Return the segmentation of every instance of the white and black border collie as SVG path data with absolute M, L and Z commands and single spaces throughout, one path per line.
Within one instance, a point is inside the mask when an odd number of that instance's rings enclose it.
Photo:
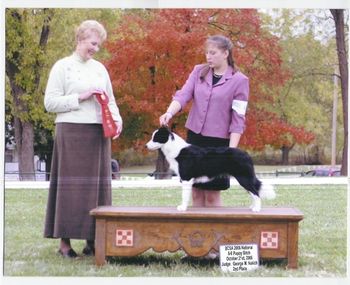
M 274 199 L 275 195 L 274 188 L 270 185 L 263 185 L 261 181 L 256 177 L 252 159 L 247 153 L 237 148 L 223 147 L 200 147 L 189 144 L 179 136 L 172 132 L 166 127 L 162 127 L 154 132 L 150 141 L 145 146 L 150 150 L 161 149 L 165 156 L 169 164 L 169 168 L 175 172 L 180 177 L 182 184 L 182 204 L 176 208 L 180 211 L 186 211 L 190 201 L 192 188 L 193 183 L 205 183 L 220 175 L 230 175 L 236 178 L 240 185 L 246 189 L 251 194 L 252 200 L 251 210 L 258 213 L 261 209 L 261 198 Z

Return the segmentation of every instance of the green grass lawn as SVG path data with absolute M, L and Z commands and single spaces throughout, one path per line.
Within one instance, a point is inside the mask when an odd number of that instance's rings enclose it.
M 286 270 L 282 262 L 268 262 L 263 264 L 257 270 L 245 273 L 223 273 L 218 265 L 204 265 L 181 263 L 180 258 L 184 253 L 180 251 L 173 253 L 156 253 L 149 251 L 137 257 L 129 258 L 111 258 L 108 264 L 102 267 L 95 267 L 93 257 L 84 257 L 74 260 L 64 259 L 57 254 L 58 240 L 43 238 L 43 229 L 46 203 L 48 190 L 19 190 L 5 189 L 4 253 L 4 276 L 77 276 L 144 277 L 149 276 L 158 277 L 231 277 L 346 277 L 346 273 L 347 195 L 346 185 L 288 186 L 276 186 L 277 198 L 272 201 L 266 201 L 262 205 L 279 206 L 292 206 L 301 210 L 304 214 L 304 220 L 300 222 L 299 239 L 299 268 L 295 270 Z M 160 189 L 125 189 L 113 189 L 113 205 L 154 206 L 175 206 L 180 202 L 181 192 L 180 188 Z M 225 206 L 250 206 L 250 196 L 234 185 L 229 191 L 223 191 L 223 199 Z M 84 241 L 73 240 L 72 245 L 79 254 L 84 246 Z

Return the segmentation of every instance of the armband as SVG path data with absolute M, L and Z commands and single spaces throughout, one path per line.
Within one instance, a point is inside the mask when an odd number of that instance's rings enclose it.
M 244 116 L 246 112 L 248 103 L 247 101 L 237 100 L 233 100 L 232 103 L 232 109 L 238 113 L 239 115 L 243 115 Z

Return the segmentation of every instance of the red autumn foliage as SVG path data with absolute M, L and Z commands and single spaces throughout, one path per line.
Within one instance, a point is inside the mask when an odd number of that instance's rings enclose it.
M 298 127 L 289 125 L 272 113 L 259 108 L 260 104 L 272 103 L 280 88 L 289 76 L 288 71 L 281 69 L 281 49 L 278 42 L 278 38 L 261 29 L 260 17 L 255 9 L 160 9 L 125 13 L 120 25 L 114 31 L 113 38 L 106 45 L 111 57 L 106 63 L 116 95 L 118 104 L 125 122 L 123 134 L 114 147 L 119 149 L 131 147 L 137 148 L 142 147 L 145 141 L 149 139 L 151 132 L 159 126 L 158 118 L 164 112 L 171 101 L 173 95 L 185 82 L 194 65 L 205 62 L 204 49 L 204 42 L 208 35 L 221 34 L 229 37 L 234 44 L 234 58 L 237 67 L 250 78 L 250 96 L 247 117 L 247 129 L 242 138 L 240 145 L 246 148 L 261 150 L 268 144 L 276 148 L 293 145 L 297 143 L 308 143 L 313 140 L 313 135 Z M 178 123 L 177 132 L 184 135 L 184 124 L 187 114 L 186 110 L 174 118 L 174 122 Z
M 247 115 L 247 119 L 250 123 L 248 124 L 243 137 L 242 138 L 240 144 L 255 150 L 264 150 L 265 145 L 269 145 L 276 149 L 280 149 L 284 147 L 291 149 L 296 143 L 301 144 L 307 144 L 313 141 L 316 138 L 313 134 L 307 131 L 302 127 L 296 127 L 288 124 L 271 112 L 261 111 L 255 112 L 251 112 Z

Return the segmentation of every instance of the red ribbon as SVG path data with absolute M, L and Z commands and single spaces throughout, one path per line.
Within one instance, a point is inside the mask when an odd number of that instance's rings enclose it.
M 97 99 L 101 106 L 102 112 L 102 117 L 103 125 L 104 135 L 106 138 L 110 137 L 114 137 L 117 133 L 117 127 L 114 121 L 111 113 L 108 107 L 108 105 L 109 99 L 107 94 L 103 92 L 104 93 L 95 93 L 95 95 Z

